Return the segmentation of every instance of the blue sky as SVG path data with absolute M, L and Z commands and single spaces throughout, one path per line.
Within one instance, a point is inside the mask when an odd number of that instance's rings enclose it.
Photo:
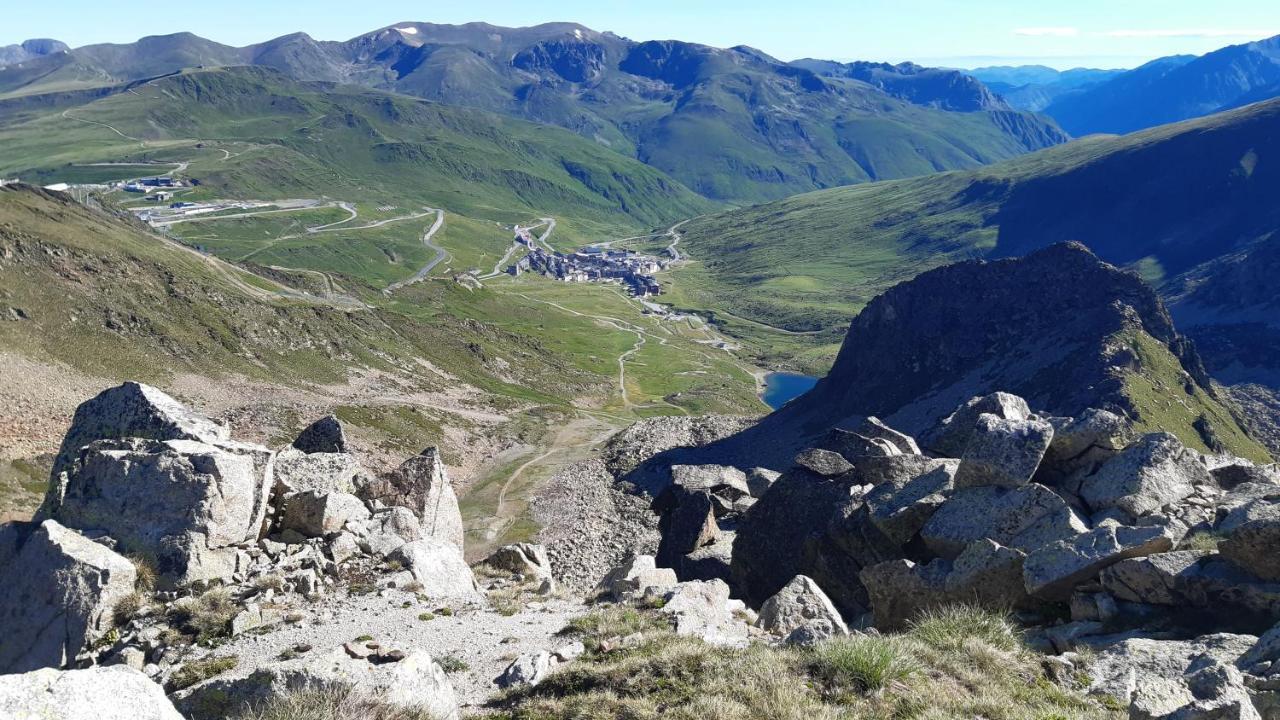
M 556 20 L 574 21 L 636 39 L 681 39 L 721 46 L 748 44 L 785 60 L 806 57 L 900 61 L 967 67 L 988 64 L 1040 63 L 1057 67 L 1130 67 L 1159 56 L 1183 53 L 1200 54 L 1222 46 L 1280 34 L 1280 2 L 1273 0 L 1075 0 L 1070 2 L 1037 0 L 673 0 L 456 0 L 449 2 L 319 0 L 311 3 L 276 0 L 218 0 L 201 3 L 156 3 L 102 0 L 59 0 L 50 4 L 0 0 L 0 45 L 33 37 L 55 37 L 75 46 L 100 42 L 129 42 L 145 35 L 187 31 L 227 44 L 242 45 L 301 30 L 319 39 L 342 40 L 399 21 L 457 23 L 477 21 L 516 26 Z

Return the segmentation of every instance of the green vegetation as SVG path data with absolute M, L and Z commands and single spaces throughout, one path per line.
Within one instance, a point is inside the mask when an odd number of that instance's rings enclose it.
M 464 672 L 470 669 L 469 664 L 463 660 L 452 655 L 445 655 L 434 659 L 446 673 L 453 673 Z
M 195 643 L 208 644 L 229 636 L 232 618 L 239 612 L 239 607 L 226 589 L 217 588 L 193 597 L 184 598 L 175 603 L 170 611 L 170 618 L 174 625 L 192 638 Z
M 818 644 L 812 648 L 776 648 L 755 642 L 743 650 L 715 647 L 693 638 L 675 636 L 652 612 L 632 610 L 652 620 L 623 622 L 597 614 L 581 623 L 590 637 L 642 630 L 638 643 L 606 652 L 589 651 L 581 660 L 556 672 L 536 687 L 509 691 L 498 703 L 509 719 L 530 720 L 574 717 L 581 718 L 816 719 L 927 718 L 931 720 L 982 718 L 993 720 L 1118 720 L 1125 715 L 1086 695 L 1082 686 L 1058 686 L 1046 676 L 1036 654 L 1022 647 L 1004 618 L 964 607 L 923 620 L 905 633 L 884 636 L 855 635 Z
M 1124 373 L 1124 394 L 1131 401 L 1136 430 L 1140 432 L 1166 431 L 1174 434 L 1188 447 L 1207 453 L 1226 452 L 1261 463 L 1271 462 L 1268 451 L 1244 431 L 1237 420 L 1224 405 L 1191 380 L 1168 348 L 1145 333 L 1140 332 L 1117 340 L 1132 348 L 1139 361 L 1140 372 Z
M 182 690 L 203 681 L 233 669 L 238 665 L 239 660 L 237 656 L 225 656 L 191 661 L 183 664 L 170 678 L 168 684 L 170 691 Z

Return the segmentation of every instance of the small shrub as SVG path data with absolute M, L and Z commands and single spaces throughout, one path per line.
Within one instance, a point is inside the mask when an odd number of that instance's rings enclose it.
M 373 636 L 365 634 L 354 638 L 354 642 L 369 642 L 373 640 Z
M 148 558 L 141 555 L 134 554 L 126 557 L 134 565 L 136 572 L 135 589 L 144 593 L 152 592 L 155 588 L 158 577 L 154 562 Z
M 423 612 L 418 615 L 418 619 L 421 621 L 429 621 L 434 620 L 436 616 L 430 612 Z
M 187 688 L 205 680 L 233 669 L 238 665 L 238 656 L 225 656 L 227 657 L 211 658 L 189 662 L 180 667 L 169 679 L 170 692 Z
M 225 589 L 215 589 L 193 598 L 189 598 L 174 607 L 172 611 L 172 618 L 195 638 L 196 642 L 205 643 L 220 638 L 229 636 L 231 621 L 240 609 Z
M 903 682 L 921 671 L 921 667 L 908 648 L 899 638 L 867 635 L 855 635 L 820 643 L 811 650 L 810 673 L 833 690 L 854 690 L 865 693 L 877 692 L 897 683 Z
M 426 710 L 393 706 L 348 688 L 339 687 L 324 689 L 308 689 L 273 696 L 267 701 L 243 709 L 237 714 L 231 716 L 232 720 L 436 720 Z
M 277 574 L 260 575 L 254 580 L 253 585 L 259 592 L 264 592 L 270 590 L 278 593 L 284 591 L 284 578 Z
M 125 626 L 135 617 L 145 604 L 145 597 L 141 592 L 135 591 L 122 598 L 117 603 L 113 609 L 113 620 L 115 625 L 121 627 Z
M 400 589 L 406 592 L 415 594 L 421 594 L 425 588 L 421 582 L 415 580 L 404 584 Z
M 436 661 L 446 673 L 464 672 L 470 668 L 469 664 L 463 660 L 452 655 L 447 655 L 442 657 L 436 658 Z
M 943 650 L 961 650 L 970 640 L 977 640 L 1004 651 L 1013 651 L 1021 647 L 1019 633 L 1005 615 L 974 606 L 964 605 L 955 605 L 929 610 L 911 623 L 909 635 L 933 647 Z
M 1202 531 L 1190 535 L 1185 538 L 1180 545 L 1178 549 L 1185 550 L 1214 553 L 1218 552 L 1218 547 L 1222 539 L 1221 537 L 1211 532 L 1206 532 Z
M 437 609 L 435 614 L 446 617 L 452 616 L 455 612 L 451 608 L 446 606 Z
M 374 593 L 377 589 L 375 585 L 371 583 L 360 582 L 351 584 L 348 588 L 348 594 L 355 596 L 359 596 L 368 595 Z

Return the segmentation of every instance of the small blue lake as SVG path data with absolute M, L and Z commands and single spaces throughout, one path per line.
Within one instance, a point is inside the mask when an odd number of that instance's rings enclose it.
M 807 392 L 816 384 L 819 378 L 795 373 L 775 372 L 765 375 L 765 388 L 762 398 L 765 403 L 775 410 L 781 407 L 791 400 Z

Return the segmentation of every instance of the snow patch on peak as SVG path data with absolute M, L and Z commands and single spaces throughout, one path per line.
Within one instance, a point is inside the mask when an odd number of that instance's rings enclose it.
M 418 29 L 414 27 L 395 28 L 399 32 L 408 35 L 415 35 L 418 33 Z

